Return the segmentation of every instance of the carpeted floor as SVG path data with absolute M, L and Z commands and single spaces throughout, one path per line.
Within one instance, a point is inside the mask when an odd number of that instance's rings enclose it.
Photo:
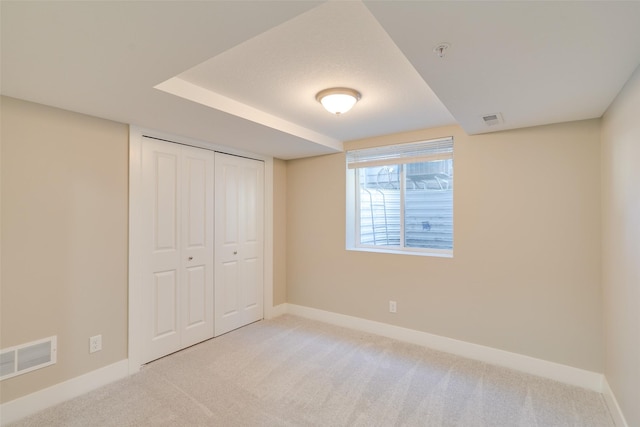
M 405 343 L 287 315 L 275 319 L 259 322 L 148 364 L 140 373 L 24 419 L 13 426 L 363 426 L 539 426 L 609 427 L 614 425 L 602 396 L 597 393 Z

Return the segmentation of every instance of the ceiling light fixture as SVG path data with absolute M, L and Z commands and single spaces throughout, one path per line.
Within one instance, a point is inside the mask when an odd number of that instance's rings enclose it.
M 322 104 L 326 110 L 333 114 L 338 115 L 345 113 L 351 109 L 361 97 L 361 94 L 356 90 L 348 88 L 331 88 L 320 91 L 316 96 L 316 100 Z

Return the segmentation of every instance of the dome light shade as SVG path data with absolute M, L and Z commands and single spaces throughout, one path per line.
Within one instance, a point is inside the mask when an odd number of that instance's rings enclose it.
M 331 89 L 326 89 L 320 92 L 316 95 L 316 100 L 322 104 L 326 110 L 333 114 L 338 115 L 345 113 L 351 109 L 361 97 L 360 93 L 354 89 L 346 88 L 329 88 Z

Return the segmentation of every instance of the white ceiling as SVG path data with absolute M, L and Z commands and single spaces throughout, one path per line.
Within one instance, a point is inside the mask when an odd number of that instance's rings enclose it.
M 640 62 L 640 2 L 428 2 L 380 1 L 294 2 L 290 1 L 222 2 L 153 2 L 26 2 L 1 1 L 1 94 L 248 151 L 288 159 L 340 151 L 342 141 L 456 123 L 472 134 L 601 116 Z M 316 92 L 334 86 L 350 86 L 362 92 L 362 99 L 348 114 L 331 116 L 315 100 Z M 500 112 L 505 123 L 487 128 L 481 116 Z M 444 58 L 437 57 L 431 49 L 441 42 L 451 43 Z

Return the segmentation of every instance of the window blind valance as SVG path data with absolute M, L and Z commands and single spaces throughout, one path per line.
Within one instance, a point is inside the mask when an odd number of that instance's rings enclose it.
M 453 137 L 443 138 L 425 141 L 387 146 L 353 150 L 349 150 L 346 154 L 347 165 L 348 169 L 412 163 L 440 160 L 453 159 Z

